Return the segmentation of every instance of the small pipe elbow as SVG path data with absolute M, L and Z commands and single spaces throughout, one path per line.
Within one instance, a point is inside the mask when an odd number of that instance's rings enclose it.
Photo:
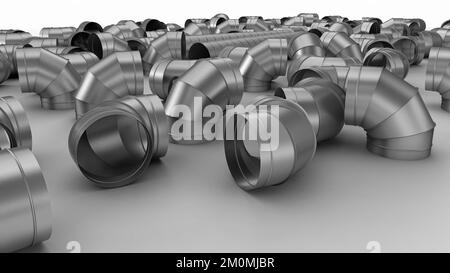
M 144 74 L 147 75 L 155 62 L 162 59 L 183 59 L 183 56 L 185 56 L 186 44 L 186 40 L 184 32 L 168 32 L 153 41 L 149 46 L 142 60 L 143 64 Z
M 270 90 L 272 80 L 282 75 L 286 75 L 288 48 L 286 39 L 267 39 L 247 51 L 240 64 L 239 69 L 244 79 L 245 92 L 260 92 Z
M 81 117 L 85 113 L 99 104 L 105 101 L 115 100 L 130 95 L 140 95 L 143 93 L 144 77 L 142 70 L 142 65 L 141 58 L 138 52 L 135 51 L 131 52 L 117 52 L 100 61 L 89 69 L 85 75 L 81 84 L 75 95 L 75 110 L 77 118 Z
M 66 59 L 41 48 L 25 48 L 16 50 L 16 56 L 18 71 L 20 85 L 22 92 L 34 92 L 41 98 L 41 106 L 45 109 L 57 110 L 60 109 L 72 109 L 74 105 L 73 93 L 79 88 L 81 80 L 80 76 L 70 62 Z

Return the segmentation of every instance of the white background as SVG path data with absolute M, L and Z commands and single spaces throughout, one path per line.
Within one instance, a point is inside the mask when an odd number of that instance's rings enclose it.
M 371 0 L 367 1 L 357 0 L 340 1 L 336 0 L 286 0 L 264 1 L 226 0 L 217 1 L 205 0 L 196 1 L 182 0 L 153 1 L 149 0 L 120 1 L 114 0 L 93 0 L 89 1 L 69 0 L 8 1 L 2 0 L 1 4 L 0 29 L 7 29 L 11 28 L 27 30 L 33 34 L 37 35 L 42 27 L 55 26 L 78 26 L 81 21 L 88 20 L 96 21 L 103 25 L 111 24 L 123 19 L 131 19 L 139 21 L 148 18 L 156 18 L 165 22 L 182 24 L 186 18 L 209 18 L 215 14 L 221 12 L 228 14 L 231 18 L 237 18 L 243 15 L 258 15 L 267 18 L 278 18 L 296 15 L 301 12 L 316 12 L 321 17 L 328 15 L 342 15 L 352 19 L 358 19 L 364 16 L 373 16 L 386 20 L 393 17 L 400 17 L 407 18 L 418 17 L 425 20 L 429 28 L 438 27 L 444 21 L 450 18 L 450 1 L 423 1 Z

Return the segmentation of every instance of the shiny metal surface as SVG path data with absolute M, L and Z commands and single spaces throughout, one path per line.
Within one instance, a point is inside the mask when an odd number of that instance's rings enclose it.
M 45 47 L 57 47 L 60 45 L 57 38 L 47 38 L 35 37 L 31 37 L 24 45 L 24 47 L 47 48 Z
M 22 45 L 32 38 L 31 34 L 27 32 L 7 32 L 5 33 L 0 33 L 0 46 L 1 44 L 10 45 Z
M 17 148 L 15 147 L 23 148 L 32 149 L 32 135 L 30 125 L 25 111 L 23 107 L 19 101 L 13 97 L 9 96 L 0 97 L 0 126 L 6 133 L 8 140 L 8 146 L 4 146 L 0 147 L 0 150 L 4 148 Z
M 93 33 L 89 35 L 87 42 L 87 49 L 95 54 L 100 60 L 116 52 L 129 51 L 128 43 L 125 41 L 117 37 L 110 33 Z
M 422 39 L 424 42 L 424 58 L 428 58 L 429 54 L 430 51 L 432 47 L 441 47 L 442 45 L 442 39 L 440 35 L 438 33 L 430 31 L 424 31 L 420 32 L 418 37 Z
M 92 21 L 83 21 L 79 26 L 76 31 L 79 32 L 103 32 L 103 28 L 99 23 Z
M 12 70 L 12 66 L 13 66 L 7 55 L 1 51 L 0 52 L 0 83 L 4 82 L 5 81 L 10 77 Z
M 185 36 L 184 32 L 167 32 L 167 33 L 154 40 L 149 46 L 145 54 L 142 58 L 144 74 L 148 74 L 153 64 L 157 61 L 163 59 L 182 59 L 185 54 Z
M 363 58 L 359 44 L 352 40 L 349 36 L 344 33 L 340 32 L 325 32 L 320 38 L 324 47 L 332 54 L 335 56 L 345 58 L 351 58 L 357 60 L 358 62 L 362 62 Z
M 225 127 L 225 135 L 233 135 L 232 140 L 225 136 L 224 147 L 228 167 L 237 185 L 243 189 L 248 191 L 280 184 L 284 182 L 307 165 L 314 155 L 316 148 L 316 138 L 314 130 L 309 120 L 306 112 L 297 104 L 288 100 L 272 96 L 260 96 L 251 101 L 249 104 L 256 105 L 255 110 L 249 113 L 235 113 L 232 119 L 228 121 Z M 263 121 L 271 118 L 275 119 L 279 124 L 279 143 L 278 147 L 268 147 L 265 144 L 265 149 L 260 141 L 246 139 L 243 135 L 247 127 L 246 124 L 251 120 L 257 121 L 259 126 L 264 126 Z M 249 146 L 252 146 L 252 141 L 255 147 L 256 151 L 249 150 Z M 278 114 L 271 106 L 278 106 Z
M 97 63 L 88 69 L 79 88 L 75 94 L 75 110 L 77 118 L 81 117 L 85 113 L 99 104 L 105 101 L 113 100 L 130 95 L 140 95 L 143 93 L 144 77 L 142 70 L 142 63 L 140 55 L 136 50 L 131 52 L 117 52 L 110 55 Z
M 192 22 L 186 26 L 184 30 L 184 33 L 187 35 L 205 35 L 211 33 L 210 29 L 207 23 L 196 23 Z
M 245 90 L 247 92 L 261 92 L 270 90 L 272 81 L 279 76 L 285 75 L 287 69 L 288 45 L 286 39 L 268 39 L 249 49 L 243 58 L 239 66 L 239 70 L 243 77 Z
M 400 51 L 389 48 L 371 48 L 366 54 L 364 58 L 363 65 L 367 66 L 371 66 L 382 67 L 386 69 L 401 78 L 405 78 L 408 73 L 410 65 L 408 60 L 406 56 Z
M 191 124 L 191 128 L 203 124 L 204 120 L 202 114 L 204 108 L 209 105 L 214 105 L 218 107 L 223 111 L 227 105 L 235 105 L 240 102 L 244 89 L 244 81 L 238 67 L 229 59 L 211 59 L 198 61 L 185 73 L 176 80 L 173 85 L 167 98 L 165 105 L 165 112 L 168 117 L 171 125 L 179 120 Z M 181 144 L 196 144 L 208 141 L 207 136 L 201 135 L 195 135 L 195 131 L 185 132 L 183 128 L 179 133 L 185 134 L 190 134 L 190 139 L 183 139 L 181 136 L 173 134 L 179 132 L 169 132 L 171 142 Z M 190 116 L 181 115 L 179 111 L 180 105 L 190 109 Z M 194 103 L 197 101 L 201 103 Z
M 248 49 L 247 47 L 240 47 L 228 46 L 230 47 L 226 47 L 219 53 L 218 57 L 221 58 L 228 58 L 232 60 L 236 65 L 239 65 L 246 53 L 247 53 Z
M 437 29 L 432 29 L 431 31 L 436 33 L 440 35 L 442 40 L 442 47 L 450 48 L 450 28 L 435 28 Z
M 407 57 L 410 64 L 413 65 L 419 64 L 423 59 L 425 54 L 425 44 L 416 37 L 410 36 L 412 37 L 400 37 L 393 40 L 392 39 L 392 43 L 393 47 L 401 52 Z
M 168 124 L 161 101 L 157 96 L 153 95 L 148 96 L 126 97 L 118 100 L 106 102 L 88 112 L 75 122 L 70 132 L 68 143 L 71 156 L 84 176 L 96 185 L 105 188 L 110 188 L 124 186 L 134 182 L 147 170 L 152 159 L 163 157 L 167 153 L 168 143 Z
M 52 231 L 52 219 L 51 206 L 45 180 L 38 163 L 32 152 L 27 149 L 18 148 L 14 149 L 0 150 L 0 162 L 2 173 L 0 176 L 0 252 L 11 252 L 37 244 L 50 238 Z
M 167 25 L 163 22 L 159 20 L 150 18 L 148 19 L 143 20 L 140 26 L 144 31 L 148 32 L 148 31 L 167 30 Z
M 67 39 L 76 31 L 76 27 L 45 27 L 47 28 L 42 28 L 39 35 L 42 37 L 51 38 L 61 39 L 63 40 Z
M 160 98 L 164 100 L 168 97 L 169 93 L 174 81 L 183 74 L 194 65 L 198 61 L 194 60 L 177 60 L 165 59 L 156 62 L 152 67 L 149 73 L 149 82 L 150 90 Z
M 66 54 L 60 55 L 64 58 L 67 59 L 74 68 L 80 75 L 80 76 L 84 76 L 87 73 L 88 69 L 94 65 L 99 62 L 99 60 L 97 56 L 93 53 L 89 52 L 78 52 L 76 53 Z
M 426 71 L 425 85 L 425 89 L 431 91 L 436 91 L 440 93 L 442 98 L 441 107 L 444 111 L 450 112 L 450 48 L 434 47 L 430 49 L 429 58 Z
M 0 51 L 3 55 L 3 57 L 7 57 L 10 67 L 9 72 L 10 70 L 9 78 L 17 78 L 18 74 L 17 73 L 17 66 L 15 52 L 17 48 L 21 48 L 23 46 L 17 45 L 0 45 Z M 7 71 L 5 67 L 2 73 L 7 74 Z M 4 61 L 3 59 L 3 66 L 6 62 L 5 59 Z M 4 75 L 3 78 L 5 77 Z
M 316 56 L 326 57 L 326 51 L 323 47 L 319 37 L 317 35 L 307 32 L 306 32 L 299 35 L 290 41 L 289 46 L 288 56 L 290 59 L 294 59 L 298 58 L 303 55 Z
M 381 37 L 367 38 L 355 38 L 351 38 L 360 45 L 363 56 L 366 55 L 368 51 L 374 48 L 394 48 L 392 44 L 386 39 Z
M 68 60 L 49 51 L 42 48 L 24 48 L 16 50 L 16 58 L 20 85 L 22 92 L 34 92 L 40 97 L 41 105 L 44 109 L 56 110 L 65 109 L 70 109 L 74 107 L 74 102 L 73 93 L 80 87 L 81 78 L 79 74 Z

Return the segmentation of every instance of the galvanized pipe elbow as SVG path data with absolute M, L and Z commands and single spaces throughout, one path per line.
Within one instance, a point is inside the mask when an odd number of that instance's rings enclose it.
M 64 40 L 68 39 L 76 30 L 76 28 L 72 27 L 47 27 L 41 29 L 40 34 L 41 37 L 50 38 L 54 38 Z
M 178 60 L 164 59 L 155 63 L 149 73 L 149 82 L 150 90 L 160 98 L 165 101 L 168 96 L 174 81 L 192 67 L 197 61 L 195 60 Z
M 409 70 L 410 65 L 408 60 L 406 56 L 400 51 L 389 48 L 373 48 L 367 52 L 364 58 L 363 65 L 368 66 L 382 67 L 386 69 L 399 77 L 404 79 L 407 75 Z
M 249 103 L 254 106 L 254 110 L 245 113 L 234 111 L 232 117 L 226 121 L 224 133 L 224 145 L 225 155 L 228 167 L 237 185 L 247 191 L 259 189 L 280 184 L 284 182 L 307 165 L 312 159 L 315 153 L 317 144 L 315 132 L 304 109 L 297 104 L 288 100 L 273 96 L 259 96 Z M 273 138 L 267 142 L 261 141 L 261 131 L 255 128 L 266 128 L 268 120 L 275 122 L 279 125 L 279 129 L 276 133 L 277 141 Z M 255 139 L 246 136 L 244 132 L 253 131 L 256 135 Z
M 428 58 L 431 48 L 436 47 L 441 47 L 443 42 L 441 37 L 438 33 L 430 31 L 423 31 L 421 32 L 420 32 L 418 37 L 424 41 L 424 58 Z
M 342 32 L 349 36 L 354 33 L 353 28 L 348 24 L 344 22 L 335 22 L 337 23 L 333 23 L 329 28 L 329 31 L 334 32 Z
M 250 92 L 261 92 L 270 90 L 272 81 L 279 76 L 286 74 L 288 49 L 286 39 L 267 39 L 247 51 L 240 64 L 239 69 L 244 79 L 244 83 L 245 91 Z
M 202 125 L 204 121 L 202 114 L 203 110 L 206 106 L 211 105 L 218 107 L 223 111 L 227 105 L 235 105 L 240 102 L 244 89 L 244 82 L 241 74 L 238 69 L 230 59 L 210 59 L 196 62 L 193 66 L 175 81 L 166 100 L 165 107 L 165 112 L 169 119 L 170 124 L 185 122 L 192 126 Z M 183 132 L 177 132 L 173 129 L 180 129 L 176 126 L 171 126 L 172 130 L 169 134 L 171 142 L 182 144 L 195 144 L 210 141 L 209 136 L 200 135 L 196 135 L 195 129 L 189 132 L 184 130 L 187 126 L 183 126 Z M 187 107 L 190 111 L 190 116 L 180 113 L 180 106 Z
M 430 49 L 428 64 L 427 63 L 425 86 L 425 90 L 435 91 L 439 92 L 442 98 L 441 108 L 446 111 L 450 113 L 450 48 L 436 47 Z
M 374 48 L 389 48 L 393 49 L 394 48 L 392 44 L 386 39 L 381 37 L 378 37 L 374 38 L 352 38 L 353 40 L 359 44 L 363 55 L 366 55 L 368 51 Z
M 0 97 L 0 128 L 6 135 L 3 136 L 4 141 L 1 142 L 7 145 L 0 145 L 0 150 L 5 148 L 9 149 L 18 147 L 32 149 L 32 135 L 31 130 L 27 116 L 25 111 L 23 107 L 19 101 L 13 97 L 9 96 L 4 97 Z
M 87 71 L 79 88 L 75 94 L 75 110 L 77 118 L 81 117 L 84 113 L 105 101 L 115 100 L 130 95 L 140 95 L 143 93 L 144 77 L 142 70 L 142 64 L 140 54 L 135 51 L 131 52 L 117 52 L 110 55 L 93 66 Z
M 228 33 L 241 32 L 244 26 L 240 24 L 239 20 L 235 19 L 230 19 L 232 20 L 228 20 L 220 24 L 216 27 L 215 32 L 216 34 L 223 33 Z
M 4 82 L 4 81 L 8 80 L 12 72 L 12 64 L 9 59 L 7 55 L 5 54 L 0 50 L 0 83 Z
M 412 37 L 400 37 L 393 40 L 392 39 L 392 43 L 393 47 L 401 52 L 407 57 L 410 64 L 411 65 L 415 65 L 420 64 L 424 57 L 425 53 L 425 43 L 415 37 L 411 36 Z
M 163 59 L 182 59 L 185 54 L 186 46 L 186 40 L 184 32 L 168 32 L 153 41 L 149 46 L 143 58 L 142 58 L 144 73 L 146 75 L 148 74 L 153 64 L 157 61 Z
M 314 78 L 310 78 L 301 81 L 294 86 L 296 87 L 280 88 L 275 89 L 275 96 L 289 100 L 299 105 L 306 111 L 309 120 L 315 131 L 317 141 L 319 142 L 331 139 L 338 135 L 342 129 L 344 124 L 344 108 L 345 94 L 344 90 L 336 84 L 327 80 Z
M 239 66 L 240 63 L 247 52 L 248 51 L 248 47 L 241 47 L 227 46 L 229 47 L 225 47 L 219 54 L 218 57 L 221 58 L 228 58 L 232 60 L 235 65 Z
M 326 57 L 326 50 L 323 48 L 322 43 L 317 35 L 312 33 L 306 32 L 299 35 L 290 41 L 289 45 L 289 49 L 288 56 L 291 60 L 296 59 L 303 55 L 313 56 L 317 56 Z
M 210 29 L 207 23 L 196 23 L 192 22 L 185 27 L 184 32 L 187 35 L 203 35 L 210 34 Z
M 114 34 L 103 32 L 105 33 L 93 33 L 89 35 L 87 42 L 88 50 L 94 53 L 100 60 L 116 52 L 129 51 L 128 43 L 125 41 L 113 35 Z
M 61 56 L 69 61 L 74 68 L 82 77 L 87 73 L 88 69 L 98 63 L 99 61 L 98 57 L 93 53 L 89 52 L 79 52 L 75 53 L 65 54 L 61 55 Z
M 31 34 L 27 32 L 8 32 L 4 33 L 0 33 L 0 44 L 9 45 L 22 45 L 32 38 Z
M 41 48 L 25 48 L 16 50 L 16 56 L 20 86 L 23 93 L 34 92 L 41 98 L 41 106 L 45 109 L 55 110 L 72 109 L 74 101 L 73 94 L 80 86 L 81 78 L 79 74 L 68 60 Z
M 363 56 L 361 50 L 360 45 L 354 41 L 347 35 L 341 32 L 327 32 L 322 35 L 320 39 L 321 39 L 322 43 L 327 50 L 335 56 L 345 58 L 352 58 L 356 60 L 362 64 Z
M 423 101 L 418 89 L 392 73 L 382 68 L 372 67 L 349 67 L 345 83 L 343 88 L 346 92 L 345 105 L 345 124 L 361 126 L 367 132 L 367 149 L 372 153 L 389 158 L 404 160 L 416 160 L 428 157 L 431 152 L 433 133 L 435 125 Z
M 0 150 L 0 164 L 2 167 L 2 174 L 0 178 L 0 253 L 11 252 L 21 249 L 33 246 L 50 238 L 52 231 L 52 217 L 50 200 L 45 181 L 40 167 L 32 152 L 28 149 L 24 148 L 17 148 L 13 149 Z
M 152 159 L 162 157 L 167 153 L 168 145 L 168 122 L 164 112 L 164 108 L 159 98 L 153 95 L 148 96 L 126 97 L 119 100 L 106 102 L 88 112 L 75 122 L 70 132 L 68 141 L 69 151 L 74 161 L 84 176 L 98 186 L 106 188 L 125 186 L 137 180 L 148 168 Z
M 259 18 L 252 18 L 247 20 L 243 28 L 243 29 L 248 30 L 250 29 L 256 31 L 254 32 L 269 31 L 270 29 L 268 25 L 267 25 L 265 21 Z
M 442 40 L 442 47 L 450 48 L 450 28 L 436 28 L 432 30 L 431 31 L 436 33 L 440 35 Z

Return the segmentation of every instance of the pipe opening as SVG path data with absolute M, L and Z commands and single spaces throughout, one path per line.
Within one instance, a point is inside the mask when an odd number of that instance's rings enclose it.
M 85 25 L 83 30 L 89 32 L 103 32 L 103 29 L 101 25 L 95 22 L 90 22 Z
M 393 42 L 393 47 L 398 50 L 402 52 L 407 58 L 410 62 L 411 63 L 414 61 L 415 57 L 416 48 L 416 44 L 412 39 L 406 38 L 399 38 L 399 39 Z
M 146 25 L 146 31 L 154 31 L 163 29 L 167 29 L 167 25 L 164 23 L 160 21 L 155 19 L 152 19 L 148 21 Z
M 152 155 L 151 134 L 141 122 L 131 117 L 124 115 L 115 114 L 103 117 L 93 122 L 81 136 L 77 151 L 78 163 L 81 170 L 87 177 L 105 184 L 123 180 L 133 176 L 142 169 Z
M 320 38 L 322 36 L 323 32 L 318 29 L 310 29 L 308 32 L 312 33 L 316 35 Z
M 381 30 L 381 28 L 380 24 L 375 21 L 374 22 L 373 21 L 369 30 L 369 34 L 379 34 Z
M 9 149 L 14 148 L 18 146 L 14 134 L 10 129 L 5 126 L 1 124 L 0 125 L 0 150 Z
M 90 35 L 89 39 L 88 40 L 88 47 L 92 53 L 93 52 L 99 59 L 103 59 L 103 48 L 102 43 L 98 35 Z
M 75 33 L 71 38 L 70 45 L 73 46 L 78 47 L 83 49 L 87 49 L 88 47 L 88 46 L 87 42 L 91 34 L 87 32 L 77 32 L 79 33 Z
M 209 58 L 211 57 L 208 48 L 201 43 L 194 43 L 196 44 L 192 45 L 189 51 L 189 59 L 194 60 L 196 59 Z

